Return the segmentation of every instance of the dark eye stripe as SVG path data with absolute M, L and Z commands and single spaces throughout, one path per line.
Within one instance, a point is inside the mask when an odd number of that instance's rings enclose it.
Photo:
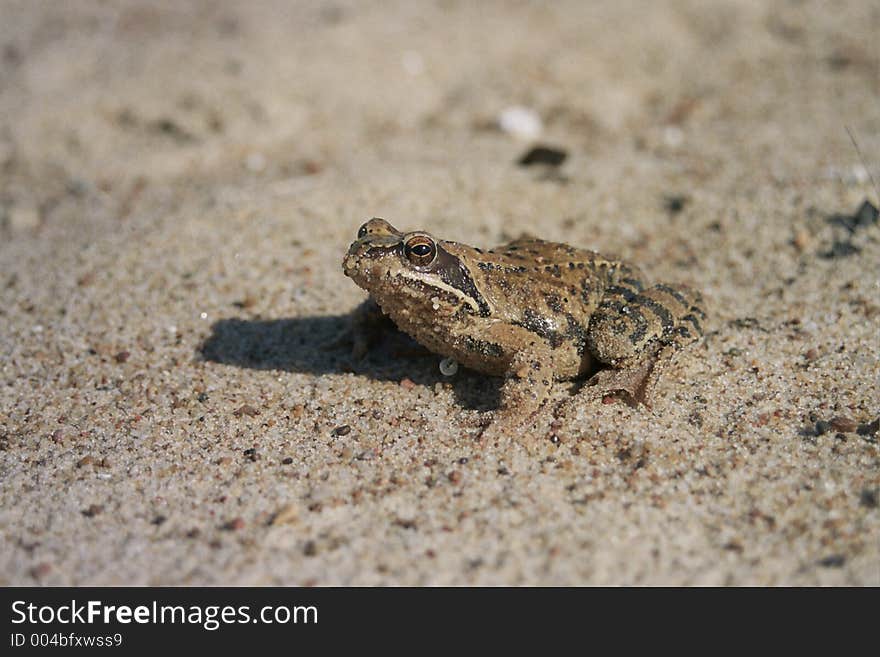
M 485 317 L 489 315 L 491 311 L 489 305 L 477 289 L 469 272 L 459 259 L 441 247 L 438 247 L 438 252 L 436 264 L 436 271 L 443 282 L 460 291 L 474 301 L 479 309 L 479 314 Z

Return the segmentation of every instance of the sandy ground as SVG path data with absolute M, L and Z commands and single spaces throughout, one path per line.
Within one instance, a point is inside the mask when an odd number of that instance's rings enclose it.
M 123 2 L 1 0 L 0 36 L 0 584 L 880 584 L 880 363 L 880 229 L 870 211 L 851 217 L 875 192 L 845 129 L 850 127 L 875 178 L 880 174 L 880 6 L 875 2 L 705 2 L 439 3 Z M 671 362 L 649 410 L 577 395 L 551 434 L 486 445 L 473 440 L 497 396 L 497 381 L 464 371 L 446 380 L 431 355 L 397 333 L 359 363 L 333 342 L 364 295 L 341 271 L 341 257 L 363 220 L 375 215 L 484 248 L 524 232 L 630 257 L 656 279 L 688 282 L 704 290 L 711 310 L 707 338 Z M 497 118 L 511 105 L 532 108 L 544 122 L 540 142 L 567 150 L 568 158 L 556 173 L 515 164 L 531 144 L 497 127 Z

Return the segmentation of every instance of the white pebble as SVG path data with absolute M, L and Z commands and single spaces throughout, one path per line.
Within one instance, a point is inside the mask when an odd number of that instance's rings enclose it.
M 518 139 L 526 141 L 533 140 L 539 137 L 543 129 L 543 124 L 541 119 L 537 112 L 529 108 L 521 106 L 512 106 L 503 110 L 499 116 L 498 123 L 500 129 Z
M 445 358 L 440 361 L 439 368 L 442 375 L 449 377 L 453 376 L 457 373 L 458 369 L 458 362 L 451 358 Z

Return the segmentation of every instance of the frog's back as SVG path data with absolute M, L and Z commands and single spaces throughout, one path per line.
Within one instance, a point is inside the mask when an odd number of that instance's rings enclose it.
M 581 370 L 581 356 L 586 352 L 588 328 L 591 316 L 599 306 L 605 285 L 604 266 L 609 261 L 596 253 L 567 245 L 530 238 L 522 238 L 488 251 L 474 250 L 467 259 L 472 263 L 471 271 L 478 287 L 491 307 L 491 318 L 523 327 L 544 339 L 555 351 L 564 348 L 571 353 L 573 375 Z M 452 250 L 471 249 L 465 245 L 449 245 Z

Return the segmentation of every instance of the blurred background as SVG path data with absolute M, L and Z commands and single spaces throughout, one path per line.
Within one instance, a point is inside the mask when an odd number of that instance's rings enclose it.
M 550 142 L 601 186 L 604 176 L 631 176 L 638 187 L 640 159 L 687 177 L 688 186 L 712 184 L 731 163 L 748 161 L 727 184 L 740 185 L 751 176 L 784 178 L 855 174 L 846 168 L 853 151 L 843 126 L 851 126 L 867 154 L 878 150 L 880 76 L 875 38 L 880 28 L 880 8 L 873 2 L 748 1 L 608 2 L 377 2 L 191 1 L 187 2 L 3 0 L 0 5 L 0 210 L 6 227 L 29 229 L 64 213 L 66 204 L 94 194 L 116 196 L 125 212 L 146 185 L 252 177 L 264 182 L 332 171 L 355 172 L 358 166 L 407 169 L 413 162 L 430 162 L 454 169 L 469 161 L 509 166 L 533 142 Z

